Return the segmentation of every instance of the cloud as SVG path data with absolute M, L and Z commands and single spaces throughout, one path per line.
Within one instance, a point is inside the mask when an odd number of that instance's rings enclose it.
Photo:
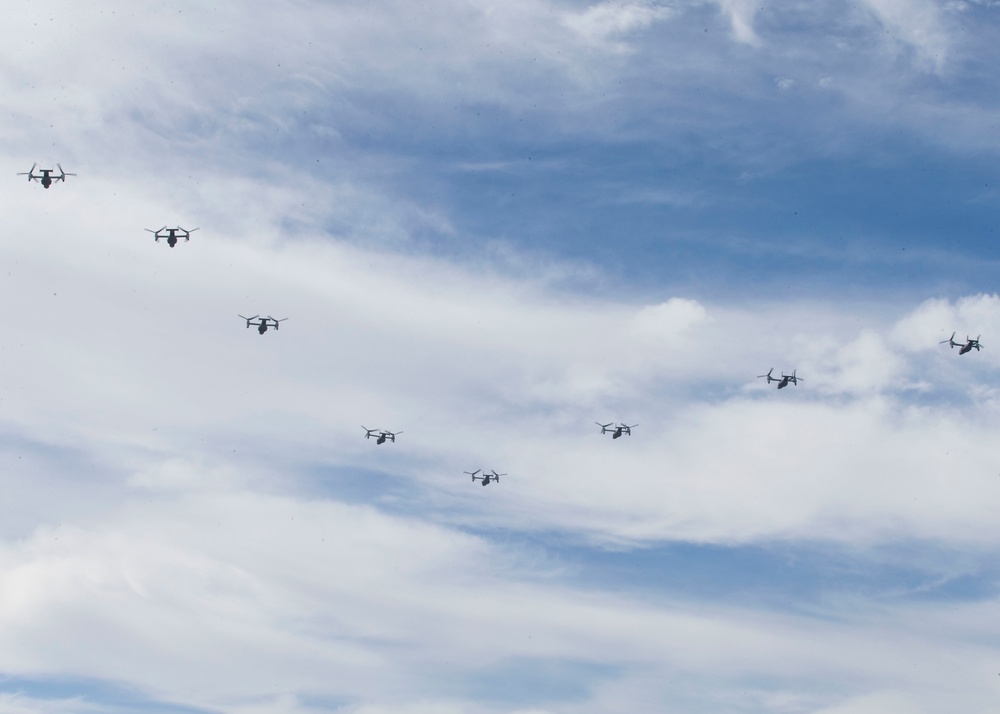
M 864 0 L 866 4 L 896 41 L 913 48 L 924 64 L 939 72 L 947 60 L 951 42 L 940 12 L 938 4 L 924 0 Z
M 751 0 L 718 0 L 720 8 L 730 21 L 733 34 L 738 41 L 747 44 L 756 46 L 761 42 L 754 29 L 753 22 L 759 5 Z
M 4 638 L 0 662 L 6 673 L 22 677 L 57 677 L 60 672 L 127 682 L 158 700 L 185 706 L 240 711 L 309 711 L 308 700 L 338 699 L 351 710 L 421 711 L 421 707 L 466 708 L 490 712 L 532 705 L 511 691 L 508 707 L 471 703 L 480 695 L 474 690 L 454 691 L 454 681 L 513 662 L 536 662 L 536 669 L 558 676 L 561 659 L 613 667 L 592 681 L 588 699 L 560 703 L 574 711 L 598 711 L 616 696 L 635 711 L 682 701 L 683 691 L 666 685 L 667 680 L 699 679 L 718 696 L 743 689 L 758 677 L 780 677 L 792 692 L 809 688 L 801 683 L 819 676 L 831 689 L 821 700 L 831 702 L 869 690 L 869 682 L 890 682 L 926 697 L 930 711 L 948 711 L 935 686 L 945 681 L 965 683 L 972 701 L 986 690 L 968 670 L 983 661 L 981 614 L 910 605 L 887 610 L 843 602 L 816 616 L 778 614 L 678 600 L 644 601 L 624 594 L 574 587 L 511 545 L 327 500 L 307 500 L 243 491 L 148 500 L 138 491 L 125 507 L 97 524 L 43 530 L 0 549 Z M 952 657 L 942 666 L 941 643 L 951 647 Z
M 598 44 L 606 43 L 611 39 L 647 27 L 655 22 L 672 16 L 674 12 L 671 8 L 646 0 L 635 1 L 631 0 L 607 0 L 591 5 L 581 12 L 567 16 L 564 22 L 589 43 Z
M 928 711 L 989 711 L 995 698 L 991 553 L 1000 536 L 992 506 L 999 494 L 995 448 L 1000 299 L 989 293 L 927 300 L 892 294 L 852 302 L 818 291 L 776 302 L 767 281 L 722 292 L 639 282 L 591 247 L 633 224 L 580 210 L 608 184 L 570 184 L 559 241 L 544 244 L 547 214 L 530 205 L 522 235 L 485 210 L 477 232 L 466 217 L 509 188 L 524 192 L 559 178 L 526 183 L 525 145 L 551 155 L 529 169 L 609 177 L 641 152 L 657 165 L 655 175 L 622 181 L 621 192 L 657 208 L 712 207 L 719 195 L 687 186 L 706 166 L 676 156 L 727 156 L 706 171 L 772 165 L 792 126 L 818 155 L 831 150 L 822 124 L 903 126 L 961 112 L 954 93 L 921 94 L 911 117 L 883 111 L 910 92 L 913 75 L 866 48 L 870 35 L 827 3 L 788 16 L 729 1 L 719 6 L 737 42 L 706 39 L 704 4 L 453 2 L 422 8 L 411 3 L 83 5 L 61 2 L 16 8 L 5 19 L 3 152 L 9 166 L 59 160 L 81 176 L 48 192 L 18 180 L 0 211 L 0 295 L 6 304 L 1 432 L 5 498 L 0 543 L 0 666 L 4 711 L 121 711 L 128 690 L 149 710 L 418 712 L 423 711 L 852 711 L 920 703 Z M 698 567 L 666 569 L 654 554 L 677 544 L 724 549 L 735 557 L 769 547 L 820 561 L 820 594 L 802 604 L 792 583 L 770 584 L 758 602 L 736 573 L 707 595 L 688 589 Z M 874 15 L 927 58 L 958 51 L 931 5 L 873 4 Z M 842 570 L 887 567 L 897 547 L 921 581 L 892 578 L 892 592 L 844 594 Z M 141 231 L 164 223 L 201 226 L 191 242 L 170 250 Z M 639 588 L 614 553 L 649 553 L 654 586 Z M 952 332 L 984 335 L 985 351 L 961 357 L 937 343 Z M 289 318 L 279 332 L 258 336 L 235 316 L 249 311 Z M 769 367 L 798 372 L 806 381 L 779 392 L 755 378 Z M 377 447 L 361 438 L 360 423 L 405 430 L 398 443 Z M 592 424 L 599 418 L 639 423 L 633 435 L 613 442 Z M 473 486 L 461 472 L 483 466 L 511 474 L 500 485 Z M 702 256 L 725 240 L 703 229 L 691 243 Z M 595 577 L 562 556 L 565 548 L 580 549 Z M 719 264 L 704 263 L 689 284 L 709 284 Z M 831 76 L 821 113 L 810 88 Z M 787 102 L 786 123 L 772 123 L 775 97 Z M 988 108 L 977 103 L 969 121 L 987 126 Z M 983 589 L 961 590 L 969 573 Z
M 688 330 L 696 326 L 705 319 L 706 309 L 695 301 L 675 298 L 659 305 L 642 308 L 632 319 L 632 330 L 640 336 L 658 340 L 676 339 Z

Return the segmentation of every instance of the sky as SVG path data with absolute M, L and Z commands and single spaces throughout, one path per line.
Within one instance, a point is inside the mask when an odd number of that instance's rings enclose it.
M 0 368 L 0 714 L 598 714 L 989 714 L 1000 708 L 1000 294 L 1000 220 L 1000 3 L 989 0 L 558 0 L 78 2 L 6 3 L 0 24 L 0 162 L 8 175 L 0 203 Z M 36 164 L 77 173 L 47 190 L 16 175 Z M 165 225 L 200 229 L 173 249 L 144 231 Z M 757 377 L 771 369 L 803 378 L 780 392 Z M 261 336 L 237 315 L 289 318 Z M 365 439 L 361 425 L 403 432 L 383 446 Z M 984 344 L 965 356 L 941 342 L 953 334 Z M 613 440 L 594 424 L 637 423 L 632 435 Z M 464 474 L 479 468 L 506 474 L 484 488 Z

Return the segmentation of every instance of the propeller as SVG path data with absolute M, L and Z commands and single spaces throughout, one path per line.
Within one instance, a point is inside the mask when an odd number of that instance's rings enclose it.
M 757 378 L 763 378 L 767 377 L 770 380 L 773 371 L 773 367 L 769 369 L 768 373 L 764 375 L 758 375 Z
M 36 167 L 37 167 L 37 163 L 33 163 L 33 165 L 30 171 L 26 173 L 19 173 L 16 175 L 24 175 L 29 177 L 28 179 L 29 183 L 33 178 L 33 172 Z
M 477 477 L 476 478 L 476 474 L 480 473 L 481 469 L 477 469 L 476 471 L 472 472 L 462 472 L 464 473 L 471 476 L 473 481 L 475 481 Z
M 953 343 L 954 337 L 956 333 L 954 331 L 951 336 L 951 337 L 946 340 L 939 342 L 939 344 L 952 343 Z
M 61 164 L 57 163 L 57 167 L 58 167 L 60 171 L 61 177 L 70 176 L 76 176 L 76 174 L 74 173 L 66 173 L 61 166 Z

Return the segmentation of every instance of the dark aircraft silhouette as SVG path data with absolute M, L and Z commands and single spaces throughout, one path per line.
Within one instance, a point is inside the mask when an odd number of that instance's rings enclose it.
M 479 479 L 484 487 L 492 481 L 499 482 L 499 476 L 505 476 L 508 474 L 498 474 L 494 469 L 489 473 L 483 472 L 483 476 L 477 476 L 483 469 L 478 469 L 473 472 L 462 472 L 471 476 L 473 482 Z
M 270 326 L 277 330 L 279 327 L 279 323 L 288 319 L 289 318 L 276 319 L 270 316 L 265 317 L 255 316 L 249 318 L 241 315 L 237 315 L 245 320 L 247 328 L 255 325 L 258 329 L 259 334 L 263 335 Z M 258 319 L 259 317 L 259 322 L 253 322 L 253 320 Z
M 619 424 L 614 422 L 606 424 L 595 422 L 599 427 L 600 425 L 602 435 L 608 432 L 612 432 L 612 439 L 618 439 L 624 434 L 631 436 L 631 429 L 636 427 L 639 424 L 633 425 Z
M 369 429 L 362 425 L 361 428 L 363 428 L 366 432 L 365 438 L 367 439 L 373 436 L 377 436 L 376 444 L 380 445 L 386 442 L 387 439 L 395 443 L 395 437 L 403 432 L 402 431 L 394 433 L 386 430 L 382 430 L 377 428 L 373 429 Z
M 773 368 L 772 367 L 766 375 L 758 375 L 758 378 L 766 378 L 769 385 L 772 381 L 778 383 L 777 389 L 781 389 L 789 385 L 789 383 L 797 385 L 799 381 L 804 381 L 803 379 L 796 376 L 796 372 L 794 369 L 792 375 L 786 375 L 782 372 L 781 379 L 772 377 Z
M 185 241 L 189 241 L 191 233 L 199 229 L 197 228 L 187 230 L 180 227 L 171 228 L 164 227 L 155 231 L 148 229 L 143 229 L 154 234 L 154 238 L 157 243 L 160 239 L 165 237 L 169 247 L 173 248 L 177 243 L 179 237 L 184 238 Z M 164 230 L 167 233 L 164 235 Z
M 53 181 L 65 181 L 66 176 L 76 176 L 76 173 L 67 173 L 62 169 L 61 165 L 57 163 L 59 171 L 59 175 L 52 175 L 55 169 L 39 169 L 41 175 L 37 176 L 33 173 L 38 164 L 34 164 L 29 172 L 16 174 L 28 176 L 28 181 L 36 180 L 40 182 L 43 187 L 47 189 L 52 185 Z
M 974 339 L 970 338 L 967 336 L 965 345 L 963 343 L 954 341 L 955 331 L 948 340 L 941 341 L 940 344 L 949 344 L 951 348 L 960 347 L 959 355 L 963 355 L 975 348 L 978 352 L 983 347 L 979 341 L 980 336 Z

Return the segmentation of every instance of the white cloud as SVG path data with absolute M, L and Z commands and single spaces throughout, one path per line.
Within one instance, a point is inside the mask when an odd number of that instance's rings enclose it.
M 929 0 L 865 0 L 865 4 L 870 8 L 891 36 L 891 40 L 913 48 L 924 63 L 939 72 L 947 60 L 951 41 L 940 13 L 938 4 Z
M 990 294 L 907 305 L 697 300 L 662 287 L 653 295 L 566 294 L 552 286 L 568 273 L 599 283 L 598 269 L 472 246 L 461 261 L 414 252 L 415 229 L 464 241 L 443 203 L 393 188 L 389 179 L 408 157 L 352 154 L 341 127 L 387 128 L 421 101 L 523 108 L 566 91 L 597 98 L 613 79 L 673 78 L 671 64 L 710 80 L 730 72 L 729 55 L 717 45 L 685 64 L 691 44 L 663 42 L 653 31 L 684 32 L 684 9 L 639 2 L 586 4 L 452 2 L 423 9 L 411 3 L 84 5 L 56 2 L 17 8 L 4 16 L 5 162 L 61 161 L 81 176 L 48 191 L 18 181 L 0 210 L 0 295 L 5 305 L 3 424 L 4 489 L 0 569 L 0 672 L 48 681 L 112 680 L 162 700 L 234 711 L 315 711 L 326 696 L 357 712 L 542 711 L 543 702 L 496 703 L 468 684 L 505 661 L 571 661 L 608 667 L 559 712 L 700 710 L 735 701 L 755 681 L 762 710 L 862 711 L 913 696 L 930 712 L 952 712 L 960 689 L 964 711 L 990 711 L 995 651 L 981 641 L 996 604 L 888 608 L 837 602 L 815 618 L 579 583 L 560 563 L 513 545 L 506 532 L 631 548 L 681 541 L 720 545 L 818 542 L 862 553 L 870 546 L 915 541 L 964 552 L 994 549 L 1000 537 L 992 505 L 1000 495 L 994 442 L 1000 403 L 991 384 L 999 364 L 1000 299 Z M 947 44 L 932 7 L 877 4 L 876 13 L 928 56 Z M 315 131 L 326 173 L 288 164 L 278 135 Z M 100 704 L 6 694 L 3 712 L 100 710 Z M 736 38 L 765 54 L 750 3 L 722 2 Z M 201 225 L 192 242 L 171 250 L 141 232 L 164 222 Z M 257 336 L 235 317 L 246 310 L 290 317 L 279 333 Z M 962 358 L 936 343 L 951 332 L 983 334 L 986 350 Z M 798 370 L 806 382 L 778 393 L 753 378 L 769 366 Z M 398 444 L 377 447 L 361 439 L 360 422 L 406 430 Z M 472 487 L 461 471 L 483 466 L 511 473 L 500 486 Z M 614 442 L 591 424 L 609 418 L 640 423 L 633 436 Z M 357 97 L 366 90 L 403 101 L 390 112 Z M 552 101 L 541 112 L 571 118 L 579 104 Z M 596 132 L 593 115 L 582 112 L 577 124 Z M 688 680 L 687 699 L 669 682 Z
M 674 298 L 661 304 L 642 308 L 632 319 L 632 331 L 641 337 L 657 341 L 676 340 L 689 330 L 695 327 L 706 318 L 706 309 L 696 301 Z
M 93 525 L 39 530 L 33 537 L 0 548 L 0 623 L 5 633 L 0 665 L 10 676 L 49 677 L 63 673 L 126 682 L 151 696 L 189 705 L 237 711 L 309 711 L 297 702 L 309 696 L 359 702 L 357 710 L 409 712 L 435 706 L 499 712 L 511 709 L 472 703 L 448 693 L 449 682 L 514 658 L 607 663 L 620 671 L 593 681 L 593 701 L 567 705 L 571 711 L 598 711 L 613 694 L 632 711 L 656 711 L 679 695 L 663 684 L 669 679 L 703 679 L 717 694 L 746 688 L 747 679 L 773 677 L 804 681 L 818 676 L 837 692 L 865 692 L 869 682 L 888 682 L 924 697 L 928 712 L 945 712 L 955 699 L 941 701 L 937 686 L 960 683 L 973 703 L 988 690 L 969 669 L 983 666 L 988 653 L 978 644 L 983 614 L 925 607 L 872 608 L 846 602 L 812 618 L 674 600 L 655 602 L 564 585 L 507 545 L 355 506 L 236 491 L 150 501 L 137 494 L 124 508 Z M 942 663 L 939 648 L 946 642 L 952 655 Z M 825 701 L 846 696 L 830 692 Z
M 901 692 L 885 691 L 863 695 L 835 705 L 817 710 L 814 714 L 915 714 L 926 710 L 923 703 Z
M 639 29 L 645 28 L 655 22 L 672 16 L 675 12 L 667 7 L 648 0 L 606 0 L 592 5 L 581 12 L 566 16 L 564 22 L 571 28 L 590 43 L 600 44 Z
M 759 45 L 761 42 L 754 29 L 754 20 L 759 4 L 753 0 L 717 0 L 722 11 L 729 19 L 735 38 L 740 42 L 752 45 Z

